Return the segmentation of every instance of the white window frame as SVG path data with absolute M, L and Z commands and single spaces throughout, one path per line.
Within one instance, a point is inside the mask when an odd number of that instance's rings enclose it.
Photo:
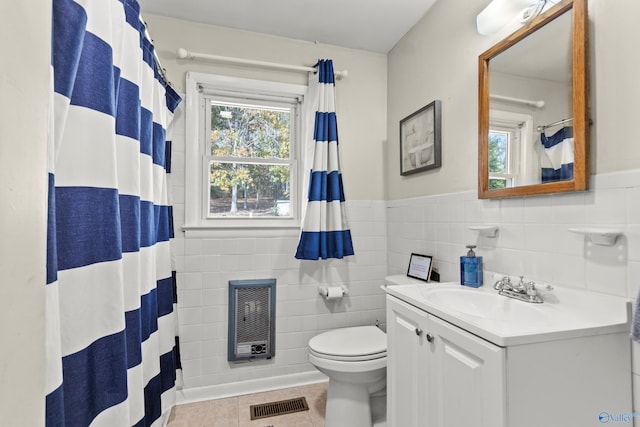
M 234 230 L 287 229 L 297 230 L 300 226 L 301 176 L 299 172 L 303 163 L 301 145 L 302 133 L 302 102 L 307 92 L 307 86 L 190 72 L 186 75 L 185 184 L 185 223 L 183 227 L 185 231 L 193 230 L 220 229 Z M 208 193 L 208 161 L 205 151 L 206 114 L 204 106 L 207 97 L 214 93 L 236 99 L 245 96 L 255 99 L 271 100 L 298 99 L 300 103 L 295 110 L 295 117 L 291 117 L 291 194 L 290 199 L 292 216 L 284 218 L 277 217 L 257 218 L 225 218 L 209 217 L 206 202 L 209 198 Z
M 532 140 L 533 120 L 532 115 L 499 110 L 490 110 L 489 129 L 510 133 L 511 134 L 507 155 L 508 172 L 504 174 L 498 173 L 490 173 L 488 177 L 511 179 L 511 186 L 515 186 L 526 185 L 531 179 L 530 175 L 531 171 L 524 166 L 530 164 L 532 160 L 532 150 L 526 147 L 532 147 Z

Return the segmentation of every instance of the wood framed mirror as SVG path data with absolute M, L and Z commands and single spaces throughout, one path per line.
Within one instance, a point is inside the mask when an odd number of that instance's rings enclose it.
M 479 126 L 478 198 L 482 199 L 514 197 L 587 190 L 589 178 L 589 98 L 588 75 L 588 35 L 587 0 L 562 0 L 492 47 L 479 56 Z

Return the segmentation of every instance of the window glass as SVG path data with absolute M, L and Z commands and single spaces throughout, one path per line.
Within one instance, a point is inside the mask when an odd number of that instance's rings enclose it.
M 289 109 L 246 106 L 211 102 L 211 135 L 210 154 L 216 156 L 228 156 L 262 158 L 273 158 L 288 159 L 290 155 L 290 113 Z
M 249 105 L 211 99 L 208 104 L 210 109 L 210 126 L 207 133 L 209 137 L 205 155 L 208 159 L 208 181 L 209 185 L 207 214 L 208 218 L 247 218 L 292 217 L 293 213 L 291 196 L 293 164 L 291 149 L 291 119 L 293 106 L 286 107 L 269 105 Z
M 508 160 L 509 134 L 506 132 L 491 131 L 489 134 L 489 171 L 491 172 L 508 173 Z
M 291 203 L 290 182 L 291 171 L 289 165 L 249 164 L 230 162 L 219 162 L 211 161 L 210 166 L 210 182 L 209 217 L 267 217 L 271 216 L 288 217 L 292 215 Z
M 509 148 L 510 136 L 509 132 L 491 130 L 489 133 L 489 189 L 499 189 L 511 186 L 511 180 L 505 176 L 509 174 Z

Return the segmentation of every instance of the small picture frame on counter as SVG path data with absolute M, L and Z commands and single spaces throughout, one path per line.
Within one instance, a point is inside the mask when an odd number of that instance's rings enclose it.
M 430 281 L 433 262 L 433 257 L 428 255 L 424 255 L 413 253 L 410 256 L 409 264 L 407 274 L 408 277 L 410 277 L 428 282 Z

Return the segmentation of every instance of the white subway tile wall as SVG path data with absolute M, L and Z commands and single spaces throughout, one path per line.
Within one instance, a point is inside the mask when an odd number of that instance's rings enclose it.
M 633 174 L 629 171 L 618 174 L 608 174 L 592 180 L 592 190 L 585 192 L 499 200 L 477 200 L 475 191 L 392 201 L 387 202 L 387 214 L 388 274 L 405 273 L 410 253 L 415 252 L 434 256 L 434 266 L 439 272 L 443 281 L 459 281 L 459 256 L 466 253 L 465 244 L 478 245 L 476 252 L 484 257 L 484 269 L 512 275 L 522 275 L 535 281 L 627 297 L 635 299 L 640 281 L 640 185 L 629 186 L 629 177 L 633 178 L 631 182 L 638 183 L 639 170 Z M 594 245 L 582 235 L 570 232 L 573 227 L 594 227 L 621 230 L 623 234 L 613 247 Z M 477 231 L 469 230 L 470 225 L 498 225 L 499 230 L 497 238 L 481 236 Z
M 384 322 L 385 310 L 384 294 L 380 287 L 386 274 L 386 245 L 385 202 L 355 202 L 349 203 L 352 220 L 352 231 L 356 255 L 354 260 L 333 260 L 326 262 L 297 261 L 294 257 L 298 237 L 266 238 L 184 238 L 179 231 L 176 240 L 184 240 L 175 249 L 184 248 L 183 253 L 176 251 L 176 263 L 185 267 L 177 273 L 179 292 L 178 312 L 184 388 L 199 387 L 315 370 L 308 362 L 307 345 L 309 339 L 320 332 L 335 328 Z M 276 299 L 276 356 L 271 360 L 259 360 L 241 363 L 227 362 L 228 281 L 234 279 L 272 278 L 277 278 Z M 325 301 L 318 293 L 318 286 L 334 286 L 345 285 L 350 293 L 340 301 Z

